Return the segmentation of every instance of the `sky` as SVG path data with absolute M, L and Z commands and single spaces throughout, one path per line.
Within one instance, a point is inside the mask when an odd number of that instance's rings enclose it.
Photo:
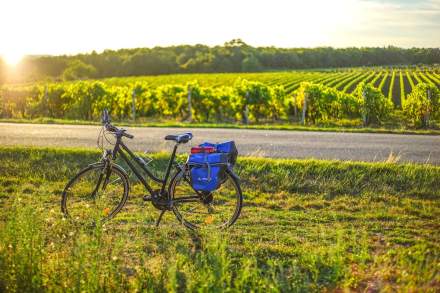
M 302 47 L 330 46 L 337 47 L 387 46 L 392 45 L 402 47 L 440 47 L 440 0 L 301 0 L 139 0 L 0 0 L 0 54 L 10 64 L 17 62 L 25 55 L 47 55 L 72 54 L 110 49 L 162 46 L 185 44 L 221 45 L 235 38 L 240 38 L 251 46 Z

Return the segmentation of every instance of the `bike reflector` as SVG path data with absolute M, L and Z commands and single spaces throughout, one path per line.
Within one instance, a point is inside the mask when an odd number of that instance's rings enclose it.
M 191 150 L 191 154 L 204 153 L 214 153 L 216 152 L 216 148 L 211 146 L 202 147 L 198 146 L 196 147 L 192 147 Z

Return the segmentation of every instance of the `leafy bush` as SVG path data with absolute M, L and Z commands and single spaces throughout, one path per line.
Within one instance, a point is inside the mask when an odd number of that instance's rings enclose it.
M 191 90 L 192 109 L 195 115 L 196 120 L 201 121 L 209 121 L 212 116 L 214 116 L 215 112 L 219 105 L 217 97 L 214 92 L 212 88 L 203 88 L 199 86 L 197 82 L 194 82 L 187 85 Z
M 299 109 L 303 110 L 306 99 L 306 117 L 309 122 L 313 123 L 326 121 L 330 119 L 353 118 L 359 115 L 359 102 L 354 96 L 340 92 L 333 88 L 327 87 L 319 84 L 315 84 L 307 82 L 302 82 L 297 92 L 296 104 Z
M 277 120 L 281 118 L 287 118 L 288 102 L 288 101 L 285 90 L 283 86 L 274 86 L 270 87 L 270 92 L 271 98 L 270 103 L 269 114 L 272 119 Z
M 156 110 L 157 96 L 155 92 L 149 87 L 147 83 L 136 82 L 130 86 L 131 95 L 135 94 L 136 115 L 144 117 L 156 115 Z
M 403 108 L 404 112 L 410 121 L 416 126 L 427 127 L 429 123 L 428 118 L 428 114 L 430 119 L 440 119 L 440 93 L 439 89 L 435 86 L 430 84 L 423 83 L 419 83 L 403 102 Z
M 25 118 L 29 114 L 30 108 L 27 104 L 38 95 L 39 87 L 35 86 L 12 87 L 8 87 L 4 86 L 1 90 L 0 95 L 1 103 L 0 105 L 2 117 L 11 118 Z
M 157 88 L 155 92 L 156 92 L 157 102 L 156 108 L 158 116 L 167 117 L 185 117 L 187 114 L 187 109 L 188 105 L 187 100 L 187 90 L 185 86 L 179 85 L 164 85 Z
M 235 84 L 235 89 L 237 94 L 235 102 L 235 107 L 237 111 L 241 113 L 243 120 L 247 119 L 245 112 L 247 106 L 250 116 L 258 122 L 262 118 L 268 115 L 271 96 L 270 88 L 264 84 L 259 82 L 238 79 Z
M 217 107 L 215 110 L 216 121 L 227 121 L 231 122 L 235 121 L 236 113 L 232 104 L 235 99 L 236 101 L 236 93 L 233 87 L 224 86 L 220 87 L 217 87 L 213 89 L 217 102 Z
M 374 87 L 373 85 L 362 82 L 357 87 L 354 93 L 359 100 L 361 111 L 362 116 L 364 117 L 364 121 L 366 125 L 375 124 L 381 124 L 383 120 L 387 118 L 393 109 L 392 101 L 384 96 L 381 91 Z
M 33 117 L 37 117 L 42 116 L 46 117 L 63 118 L 66 110 L 64 106 L 64 102 L 62 98 L 61 98 L 65 91 L 65 86 L 58 84 L 51 84 L 44 87 L 40 86 L 33 90 L 37 93 L 33 94 L 27 93 L 28 97 L 27 101 L 28 105 L 28 112 L 29 116 Z
M 100 111 L 102 107 L 95 107 L 109 94 L 104 83 L 100 82 L 78 82 L 68 85 L 65 91 L 61 97 L 65 102 L 66 117 L 75 119 L 80 117 L 87 120 L 91 120 L 94 118 L 100 117 Z

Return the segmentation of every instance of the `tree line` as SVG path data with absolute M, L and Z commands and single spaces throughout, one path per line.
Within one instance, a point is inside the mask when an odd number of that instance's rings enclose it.
M 253 72 L 277 70 L 287 70 L 317 68 L 332 68 L 362 66 L 382 66 L 395 65 L 436 64 L 440 63 L 440 48 L 415 48 L 405 49 L 391 46 L 387 47 L 365 48 L 334 48 L 330 47 L 304 48 L 252 47 L 239 39 L 235 39 L 220 46 L 211 47 L 203 45 L 186 45 L 163 47 L 112 50 L 106 50 L 101 53 L 94 52 L 69 56 L 31 56 L 24 59 L 15 70 L 13 75 L 5 73 L 5 66 L 0 61 L 0 80 L 32 81 L 45 79 L 60 80 L 68 80 L 122 76 L 157 75 L 161 74 L 182 73 L 239 72 Z

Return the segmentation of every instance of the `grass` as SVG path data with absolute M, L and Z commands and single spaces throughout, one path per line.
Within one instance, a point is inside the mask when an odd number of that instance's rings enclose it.
M 244 188 L 245 206 L 238 222 L 226 231 L 203 231 L 198 234 L 191 233 L 182 227 L 171 213 L 167 213 L 160 227 L 154 228 L 154 221 L 159 212 L 141 200 L 143 193 L 139 185 L 134 184 L 126 207 L 117 217 L 103 227 L 74 229 L 61 217 L 59 210 L 60 194 L 67 180 L 81 168 L 99 159 L 100 152 L 81 149 L 27 148 L 0 147 L 0 291 L 73 291 L 77 292 L 120 291 L 178 292 L 187 291 L 217 292 L 224 291 L 298 292 L 321 291 L 407 291 L 438 292 L 440 285 L 440 166 L 382 163 L 359 163 L 332 161 L 241 158 L 236 168 Z M 157 171 L 165 165 L 167 157 L 163 154 L 155 154 L 152 167 Z
M 186 128 L 213 128 L 236 129 L 276 130 L 303 131 L 336 132 L 367 133 L 401 134 L 422 135 L 440 135 L 440 131 L 437 124 L 432 128 L 428 129 L 413 129 L 407 128 L 395 122 L 401 117 L 393 117 L 393 121 L 383 126 L 371 127 L 362 127 L 362 120 L 343 120 L 318 124 L 319 125 L 302 125 L 297 122 L 287 123 L 267 123 L 246 125 L 237 123 L 210 123 L 167 121 L 146 121 L 142 122 L 122 121 L 117 121 L 117 125 L 135 127 L 163 127 Z M 0 122 L 13 123 L 51 124 L 78 125 L 100 125 L 101 123 L 97 121 L 75 120 L 48 118 L 25 119 L 7 118 L 0 118 Z

